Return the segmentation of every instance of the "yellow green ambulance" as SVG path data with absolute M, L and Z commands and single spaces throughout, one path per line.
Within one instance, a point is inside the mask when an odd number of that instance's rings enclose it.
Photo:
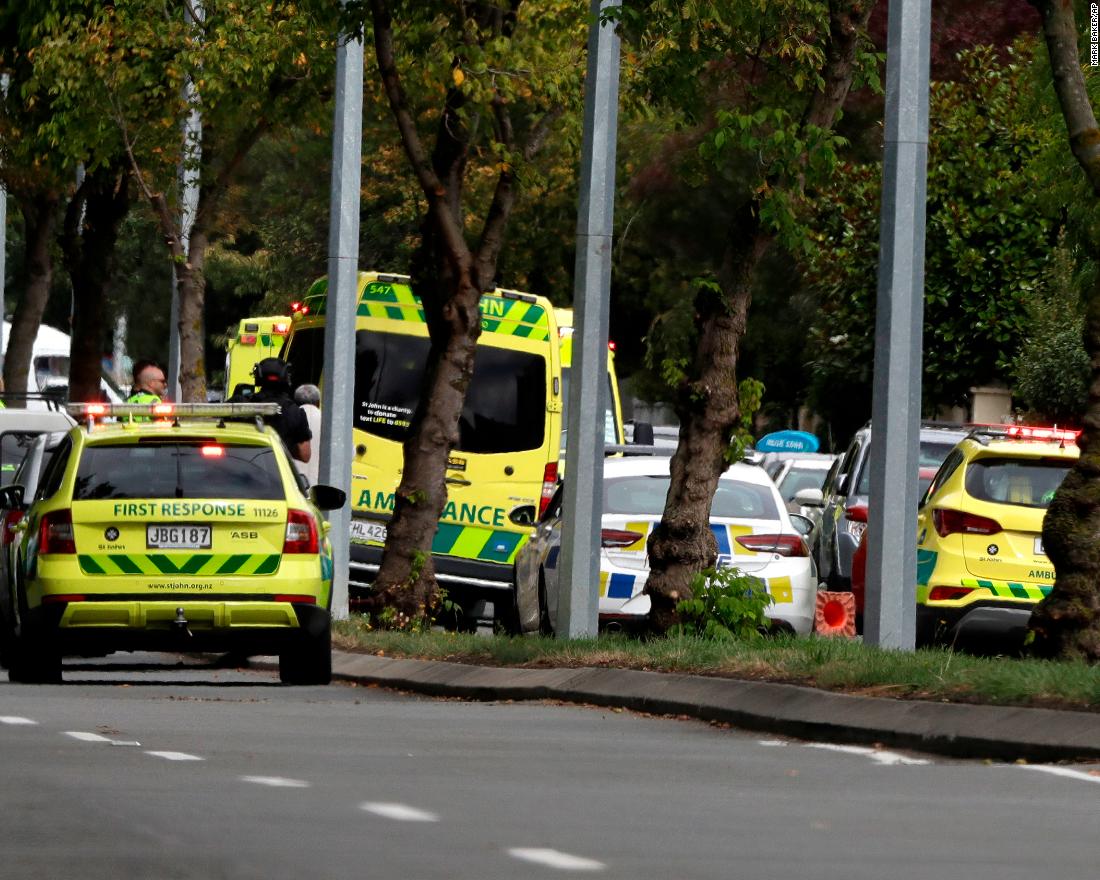
M 242 385 L 251 390 L 254 386 L 253 367 L 265 358 L 279 356 L 291 327 L 291 316 L 246 317 L 240 321 L 236 332 L 228 341 L 227 348 L 225 389 L 227 398 L 239 391 Z
M 493 617 L 507 624 L 515 620 L 513 559 L 557 487 L 563 399 L 560 341 L 552 304 L 545 297 L 499 288 L 481 297 L 482 331 L 459 428 L 459 441 L 449 457 L 446 478 L 448 497 L 431 549 L 437 580 L 467 617 Z M 406 276 L 375 272 L 358 273 L 353 418 L 349 594 L 353 610 L 367 595 L 378 569 L 403 465 L 402 445 L 419 402 L 430 345 L 423 309 Z M 327 280 L 316 281 L 295 314 L 284 358 L 288 361 L 295 383 L 322 384 Z

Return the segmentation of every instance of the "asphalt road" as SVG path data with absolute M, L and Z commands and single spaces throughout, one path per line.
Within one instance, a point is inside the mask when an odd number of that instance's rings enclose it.
M 534 703 L 488 704 L 414 698 L 363 687 L 293 688 L 279 686 L 274 672 L 225 670 L 191 660 L 184 666 L 109 665 L 98 661 L 66 668 L 66 685 L 35 687 L 0 683 L 0 878 L 141 878 L 526 878 L 591 872 L 618 878 L 840 878 L 1095 879 L 1100 858 L 1100 778 L 1089 765 L 1047 768 L 961 762 L 876 750 L 769 739 L 691 721 L 644 717 L 610 710 Z

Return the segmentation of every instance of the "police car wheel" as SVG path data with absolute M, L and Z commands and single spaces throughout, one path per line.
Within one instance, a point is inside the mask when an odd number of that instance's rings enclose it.
M 332 678 L 331 629 L 327 625 L 318 634 L 303 633 L 296 645 L 279 654 L 279 672 L 282 683 L 298 685 L 328 685 Z
M 555 635 L 552 623 L 549 615 L 545 580 L 543 572 L 540 569 L 538 588 L 539 622 L 539 634 L 547 637 Z

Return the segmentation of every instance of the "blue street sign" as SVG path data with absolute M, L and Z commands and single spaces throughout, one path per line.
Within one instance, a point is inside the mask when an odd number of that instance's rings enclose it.
M 808 432 L 793 430 L 784 430 L 768 434 L 756 441 L 755 449 L 762 452 L 817 452 L 819 448 L 819 442 L 816 436 Z

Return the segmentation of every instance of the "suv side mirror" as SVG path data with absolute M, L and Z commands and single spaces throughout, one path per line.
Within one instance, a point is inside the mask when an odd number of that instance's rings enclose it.
M 822 507 L 824 503 L 823 495 L 821 490 L 816 488 L 809 487 L 800 490 L 794 494 L 793 500 L 796 504 L 807 507 Z
M 11 510 L 20 510 L 24 509 L 24 486 L 14 484 L 0 488 L 0 508 Z
M 325 485 L 315 485 L 309 488 L 308 495 L 310 501 L 319 509 L 323 511 L 341 509 L 346 501 L 346 494 L 343 490 L 336 487 Z
M 804 538 L 811 534 L 814 528 L 814 522 L 809 518 L 801 514 L 791 513 L 790 518 L 793 526 Z

